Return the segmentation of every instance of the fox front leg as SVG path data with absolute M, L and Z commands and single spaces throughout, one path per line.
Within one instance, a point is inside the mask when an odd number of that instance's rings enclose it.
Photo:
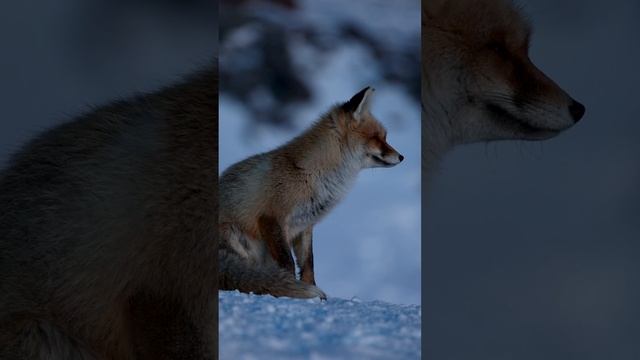
M 312 227 L 310 227 L 294 238 L 293 243 L 294 250 L 298 264 L 300 268 L 300 280 L 309 284 L 316 285 L 314 273 L 312 242 Z
M 291 272 L 295 278 L 295 266 L 291 251 L 287 243 L 284 230 L 275 217 L 267 216 L 261 216 L 258 221 L 258 223 L 262 240 L 266 242 L 267 247 L 271 256 L 279 266 Z

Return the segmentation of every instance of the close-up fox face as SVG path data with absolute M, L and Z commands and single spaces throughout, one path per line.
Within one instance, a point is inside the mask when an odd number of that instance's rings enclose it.
M 345 112 L 343 120 L 338 122 L 346 148 L 361 164 L 361 168 L 387 167 L 391 167 L 400 163 L 405 157 L 387 143 L 387 132 L 383 125 L 370 113 L 369 108 L 370 100 L 374 91 L 372 87 L 367 87 L 356 94 L 347 102 L 342 105 L 341 109 Z
M 585 107 L 572 98 L 533 64 L 528 55 L 531 32 L 530 24 L 508 0 L 484 0 L 481 6 L 469 6 L 468 1 L 437 1 L 427 2 L 427 32 L 423 43 L 426 53 L 426 59 L 431 65 L 426 76 L 435 98 L 425 100 L 436 102 L 449 114 L 457 114 L 454 135 L 458 143 L 506 139 L 540 140 L 549 138 L 572 126 L 581 119 L 585 111 Z

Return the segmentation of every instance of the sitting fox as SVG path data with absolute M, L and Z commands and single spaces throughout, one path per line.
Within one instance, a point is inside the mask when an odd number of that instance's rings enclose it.
M 368 87 L 355 94 L 348 102 L 334 107 L 308 130 L 284 145 L 269 152 L 253 156 L 230 167 L 221 175 L 219 186 L 220 191 L 219 224 L 220 241 L 219 250 L 219 288 L 223 289 L 300 298 L 327 297 L 315 284 L 312 244 L 312 230 L 314 225 L 336 205 L 352 185 L 361 169 L 376 167 L 392 167 L 401 162 L 404 158 L 386 142 L 386 129 L 370 114 L 369 107 L 374 88 Z M 300 280 L 296 278 L 292 248 L 300 271 Z

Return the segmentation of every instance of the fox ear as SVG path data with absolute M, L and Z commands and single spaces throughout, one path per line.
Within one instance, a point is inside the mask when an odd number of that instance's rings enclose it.
M 359 121 L 361 120 L 363 114 L 369 112 L 370 100 L 375 89 L 369 86 L 360 91 L 356 94 L 347 102 L 342 105 L 344 111 L 351 112 L 356 120 Z

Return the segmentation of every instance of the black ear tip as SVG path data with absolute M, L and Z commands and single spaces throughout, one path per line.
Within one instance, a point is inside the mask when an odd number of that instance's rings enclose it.
M 367 92 L 369 89 L 372 93 L 376 89 L 371 86 L 366 86 L 366 87 L 359 91 L 358 94 L 363 94 Z
M 360 103 L 362 102 L 366 93 L 369 89 L 373 90 L 373 88 L 369 86 L 367 86 L 354 95 L 350 100 L 343 104 L 342 108 L 347 111 L 355 111 Z
M 369 88 L 368 86 L 361 90 L 352 97 L 352 101 L 354 99 L 362 99 Z
M 375 91 L 374 87 L 369 86 L 367 86 L 361 90 L 353 96 L 350 100 L 343 104 L 342 108 L 346 111 L 350 111 L 351 112 L 356 110 L 360 104 L 364 99 L 365 95 L 368 91 Z

